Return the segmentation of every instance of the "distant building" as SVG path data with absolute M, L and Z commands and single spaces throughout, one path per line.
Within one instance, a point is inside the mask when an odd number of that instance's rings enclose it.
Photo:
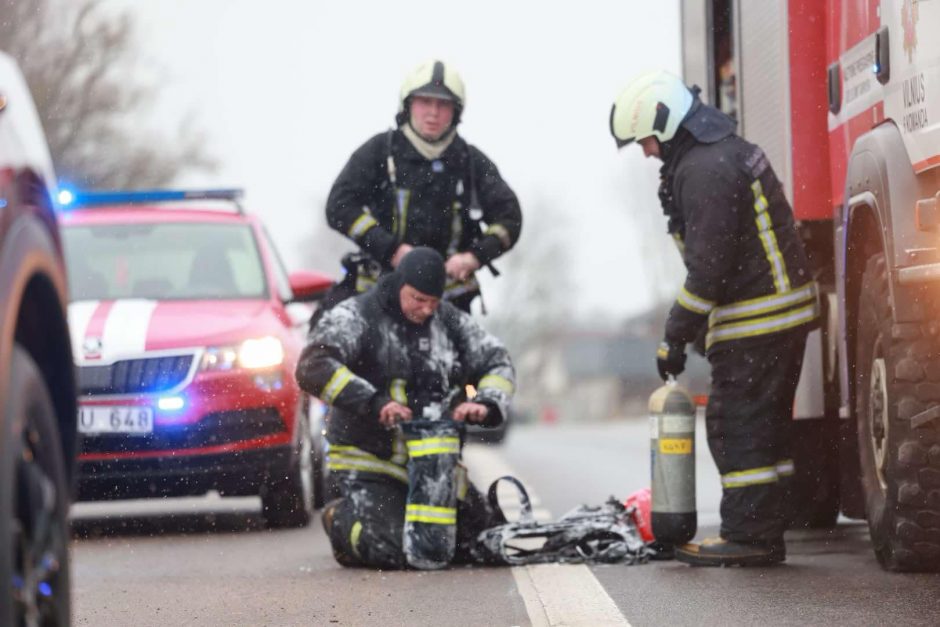
M 570 422 L 604 420 L 645 415 L 648 397 L 662 383 L 656 371 L 655 355 L 660 335 L 653 335 L 653 328 L 663 328 L 647 317 L 630 321 L 625 329 L 617 331 L 567 330 L 544 334 L 516 359 L 519 375 L 516 406 L 522 416 L 533 420 Z M 708 368 L 705 360 L 690 351 L 687 369 L 679 381 L 694 394 L 707 394 L 709 381 Z

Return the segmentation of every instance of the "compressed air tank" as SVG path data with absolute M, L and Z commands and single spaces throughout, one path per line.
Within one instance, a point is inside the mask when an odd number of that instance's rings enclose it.
M 650 397 L 649 406 L 651 437 L 651 455 L 652 531 L 657 541 L 663 544 L 679 545 L 688 542 L 694 537 L 697 527 L 697 518 L 695 492 L 695 403 L 689 392 L 672 380 L 655 391 Z

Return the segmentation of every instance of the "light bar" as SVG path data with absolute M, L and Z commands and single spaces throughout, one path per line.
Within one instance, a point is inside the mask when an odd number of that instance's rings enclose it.
M 77 208 L 98 206 L 143 204 L 200 200 L 217 200 L 230 201 L 236 204 L 241 213 L 241 207 L 239 203 L 245 193 L 242 189 L 234 188 L 230 189 L 172 190 L 136 190 L 72 192 L 69 202 L 63 202 L 64 198 L 59 198 L 60 203 L 70 208 Z

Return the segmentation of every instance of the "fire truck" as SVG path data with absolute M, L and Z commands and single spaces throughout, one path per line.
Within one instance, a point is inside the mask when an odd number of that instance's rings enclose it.
M 703 99 L 736 118 L 739 134 L 763 148 L 784 184 L 819 285 L 823 312 L 822 327 L 810 335 L 795 408 L 794 451 L 798 472 L 792 496 L 806 526 L 833 526 L 838 515 L 867 519 L 874 551 L 884 569 L 903 571 L 940 570 L 940 56 L 940 0 L 680 0 L 685 82 L 701 86 Z

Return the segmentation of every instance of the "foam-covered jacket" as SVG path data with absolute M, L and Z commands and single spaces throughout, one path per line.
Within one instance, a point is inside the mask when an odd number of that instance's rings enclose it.
M 327 435 L 331 445 L 353 446 L 386 460 L 393 454 L 394 431 L 383 428 L 378 419 L 378 411 L 392 399 L 410 407 L 417 418 L 423 416 L 425 408 L 448 404 L 452 406 L 465 398 L 465 385 L 475 385 L 474 401 L 487 405 L 490 410 L 485 426 L 496 426 L 504 419 L 515 386 L 515 373 L 508 352 L 500 341 L 486 331 L 467 314 L 444 301 L 430 319 L 421 325 L 411 323 L 402 315 L 399 303 L 401 280 L 396 272 L 382 278 L 373 290 L 342 302 L 326 312 L 313 329 L 297 366 L 297 381 L 303 389 L 332 406 Z

